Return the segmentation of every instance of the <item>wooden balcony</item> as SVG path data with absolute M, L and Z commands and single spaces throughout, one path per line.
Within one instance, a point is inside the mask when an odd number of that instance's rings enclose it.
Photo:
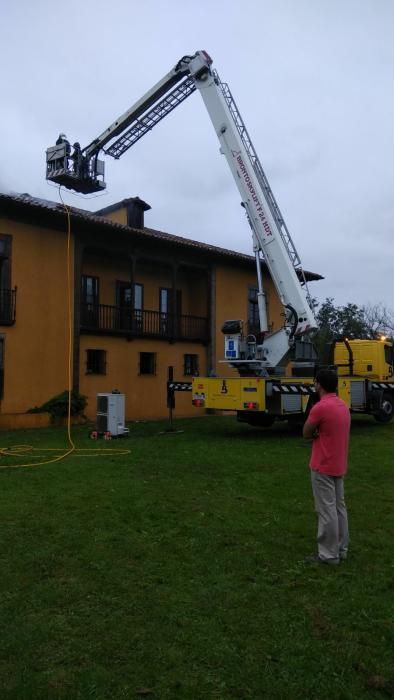
M 130 309 L 107 305 L 81 304 L 81 316 L 80 327 L 81 333 L 101 334 L 135 338 L 139 337 L 161 339 L 172 341 L 187 341 L 207 343 L 209 338 L 208 318 L 189 315 L 177 315 L 148 310 L 137 310 L 131 311 Z
M 14 289 L 0 289 L 0 325 L 14 325 L 16 318 L 16 288 Z

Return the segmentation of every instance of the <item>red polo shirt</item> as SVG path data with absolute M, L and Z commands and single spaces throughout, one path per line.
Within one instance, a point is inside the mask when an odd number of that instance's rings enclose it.
M 313 470 L 332 476 L 343 476 L 347 470 L 348 450 L 350 423 L 350 412 L 344 401 L 332 393 L 323 396 L 318 403 L 314 405 L 309 414 L 308 422 L 317 425 L 318 433 L 317 437 L 313 439 L 311 457 L 309 466 Z

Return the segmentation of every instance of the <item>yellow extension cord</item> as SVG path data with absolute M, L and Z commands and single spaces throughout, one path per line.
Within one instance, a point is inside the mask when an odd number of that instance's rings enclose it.
M 67 308 L 68 330 L 68 398 L 67 433 L 69 448 L 65 451 L 61 448 L 35 448 L 29 445 L 17 445 L 10 447 L 0 448 L 0 457 L 23 457 L 28 454 L 47 452 L 61 452 L 62 454 L 47 460 L 36 462 L 2 465 L 0 463 L 0 469 L 16 468 L 23 467 L 34 467 L 58 462 L 75 453 L 75 456 L 92 457 L 96 456 L 100 454 L 107 456 L 112 455 L 122 455 L 130 453 L 130 449 L 88 449 L 76 448 L 71 435 L 71 401 L 72 379 L 72 344 L 73 340 L 72 317 L 71 292 L 71 221 L 70 210 L 61 197 L 61 192 L 59 186 L 59 196 L 67 215 Z M 41 458 L 43 454 L 39 454 L 34 456 Z

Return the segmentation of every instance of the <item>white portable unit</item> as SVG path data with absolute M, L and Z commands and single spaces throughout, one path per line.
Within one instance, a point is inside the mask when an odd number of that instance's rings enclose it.
M 127 435 L 129 431 L 125 426 L 125 395 L 117 392 L 110 393 L 101 393 L 97 394 L 97 432 L 100 434 L 108 433 L 113 436 Z

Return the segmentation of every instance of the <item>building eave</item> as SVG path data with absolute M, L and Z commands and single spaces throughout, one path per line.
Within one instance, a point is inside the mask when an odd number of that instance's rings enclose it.
M 169 246 L 191 251 L 197 251 L 213 260 L 231 261 L 236 264 L 255 265 L 255 257 L 231 250 L 150 228 L 137 229 L 111 220 L 102 216 L 102 212 L 109 210 L 113 211 L 115 206 L 105 208 L 98 213 L 94 213 L 75 207 L 66 206 L 75 225 L 79 223 L 87 224 L 100 232 L 107 232 L 131 235 L 141 243 L 151 241 L 159 241 Z M 60 203 L 34 197 L 26 193 L 22 194 L 14 193 L 0 193 L 0 214 L 13 219 L 37 223 L 37 218 L 42 226 L 54 228 L 60 230 L 66 226 L 65 221 L 66 207 Z M 304 269 L 304 274 L 307 281 L 316 281 L 325 278 L 321 275 Z M 126 202 L 130 200 L 122 200 Z

